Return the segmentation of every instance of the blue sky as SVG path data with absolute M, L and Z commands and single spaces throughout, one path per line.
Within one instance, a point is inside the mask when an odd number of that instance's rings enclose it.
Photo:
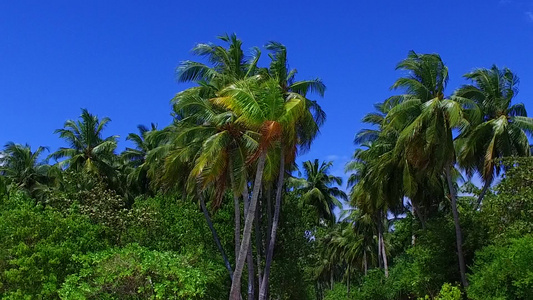
M 219 34 L 235 32 L 244 42 L 244 49 L 263 45 L 270 40 L 280 41 L 288 47 L 290 66 L 298 69 L 300 79 L 319 77 L 327 84 L 326 96 L 319 100 L 329 117 L 312 149 L 300 159 L 320 158 L 335 161 L 335 174 L 342 174 L 343 166 L 354 150 L 353 136 L 362 126 L 359 119 L 373 108 L 373 104 L 391 96 L 390 86 L 401 73 L 394 70 L 395 66 L 411 50 L 423 53 L 440 53 L 450 70 L 449 93 L 465 82 L 460 76 L 476 67 L 507 66 L 520 76 L 522 85 L 517 99 L 533 112 L 533 0 L 411 1 L 267 1 L 256 2 L 221 1 L 0 1 L 0 144 L 10 141 L 29 144 L 34 148 L 40 145 L 49 146 L 52 152 L 63 144 L 52 131 L 63 126 L 64 120 L 77 118 L 82 107 L 101 117 L 108 116 L 113 120 L 105 131 L 107 135 L 117 134 L 121 136 L 119 148 L 124 148 L 127 134 L 135 131 L 138 124 L 158 123 L 161 128 L 171 121 L 169 100 L 187 85 L 175 83 L 174 69 L 182 60 L 193 59 L 189 50 L 198 42 L 214 42 Z M 265 54 L 262 64 L 268 62 Z

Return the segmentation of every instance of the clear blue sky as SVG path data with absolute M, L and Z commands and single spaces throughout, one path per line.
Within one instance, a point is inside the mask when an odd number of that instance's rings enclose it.
M 327 86 L 326 97 L 319 102 L 328 114 L 328 119 L 311 151 L 302 158 L 335 159 L 335 173 L 342 173 L 343 165 L 354 150 L 352 142 L 355 133 L 362 128 L 361 117 L 373 109 L 373 104 L 391 95 L 390 86 L 400 74 L 393 67 L 412 49 L 421 53 L 438 52 L 450 68 L 449 93 L 464 82 L 460 76 L 476 67 L 507 66 L 521 77 L 521 90 L 517 100 L 524 103 L 533 115 L 533 0 L 417 1 L 280 1 L 245 2 L 233 1 L 19 1 L 0 1 L 0 144 L 10 141 L 29 144 L 34 148 L 40 145 L 49 146 L 52 152 L 64 144 L 52 132 L 62 126 L 65 120 L 78 118 L 82 107 L 101 117 L 108 116 L 113 120 L 104 133 L 121 135 L 119 148 L 124 149 L 127 134 L 136 130 L 137 124 L 157 123 L 162 127 L 171 122 L 169 99 L 187 86 L 175 82 L 174 70 L 181 60 L 193 59 L 189 51 L 196 43 L 215 41 L 216 35 L 235 32 L 244 42 L 244 47 L 262 46 L 269 40 L 279 41 L 288 46 L 290 65 L 299 70 L 298 79 L 321 77 Z

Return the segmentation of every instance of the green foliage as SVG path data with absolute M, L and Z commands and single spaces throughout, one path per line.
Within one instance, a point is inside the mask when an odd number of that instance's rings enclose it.
M 533 158 L 509 158 L 503 161 L 503 166 L 507 169 L 504 177 L 500 183 L 494 188 L 496 194 L 488 196 L 483 203 L 482 215 L 482 219 L 488 228 L 490 233 L 493 238 L 498 238 L 508 236 L 519 237 L 524 234 L 533 232 Z
M 329 290 L 327 290 L 323 299 L 324 300 L 328 300 L 349 299 L 358 299 L 360 298 L 355 298 L 357 294 L 352 291 L 348 296 L 348 290 L 346 286 L 342 284 L 336 284 L 333 289 Z
M 150 198 L 137 198 L 133 208 L 133 211 L 150 212 L 151 217 L 148 223 L 140 219 L 134 219 L 128 225 L 126 232 L 122 237 L 123 243 L 138 243 L 142 246 L 152 250 L 167 251 L 177 251 L 183 254 L 197 254 L 207 252 L 214 248 L 211 236 L 202 214 L 194 203 L 184 201 L 171 196 L 157 196 Z M 216 253 L 209 253 L 215 257 Z
M 298 203 L 299 198 L 295 197 L 294 193 L 285 195 L 283 210 L 283 214 L 280 220 L 280 227 L 276 241 L 277 242 L 270 282 L 270 286 L 271 294 L 280 299 L 292 299 L 296 300 L 313 299 L 313 283 L 314 279 L 307 268 L 312 264 L 311 256 L 314 249 L 312 241 L 309 240 L 308 235 L 309 224 L 314 224 L 315 213 L 312 209 L 306 210 L 300 210 Z
M 476 254 L 476 259 L 470 277 L 470 285 L 468 289 L 468 296 L 472 299 L 477 300 L 502 299 L 533 299 L 533 235 L 530 234 L 523 237 L 491 245 L 484 248 Z
M 0 297 L 4 299 L 56 299 L 58 290 L 66 276 L 78 270 L 78 265 L 70 260 L 72 256 L 103 249 L 107 244 L 98 238 L 103 232 L 102 227 L 91 223 L 87 217 L 77 214 L 64 215 L 53 209 L 34 205 L 34 201 L 18 193 L 2 199 L 0 205 Z
M 184 256 L 171 252 L 161 252 L 147 249 L 134 244 L 121 249 L 111 249 L 87 255 L 78 256 L 74 259 L 83 265 L 82 269 L 77 273 L 69 276 L 59 293 L 62 299 L 220 299 L 221 294 L 217 294 L 220 290 L 219 273 L 224 270 L 218 269 L 211 264 L 203 262 L 196 257 Z
M 155 221 L 154 211 L 147 209 L 126 208 L 126 200 L 115 191 L 109 188 L 99 176 L 83 172 L 69 172 L 63 175 L 61 191 L 57 191 L 50 196 L 46 203 L 51 206 L 67 214 L 73 212 L 86 216 L 94 223 L 100 225 L 104 228 L 104 237 L 113 243 L 122 245 L 127 244 L 123 240 L 127 230 L 134 224 L 140 224 L 144 227 L 150 227 Z
M 461 300 L 462 298 L 462 293 L 459 287 L 457 286 L 452 285 L 448 283 L 445 283 L 442 287 L 438 295 L 434 298 L 432 299 L 437 300 Z M 431 299 L 431 297 L 427 295 L 423 298 L 419 298 L 419 300 L 427 300 Z

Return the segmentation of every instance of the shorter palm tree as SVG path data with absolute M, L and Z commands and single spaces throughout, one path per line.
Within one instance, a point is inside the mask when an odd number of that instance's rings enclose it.
M 86 109 L 82 109 L 82 113 L 78 121 L 71 120 L 65 121 L 64 128 L 54 131 L 63 139 L 68 143 L 69 147 L 62 147 L 58 150 L 49 156 L 56 160 L 64 159 L 57 164 L 62 168 L 66 167 L 78 171 L 82 170 L 96 173 L 110 178 L 114 177 L 115 171 L 114 165 L 117 157 L 114 152 L 117 146 L 118 135 L 110 136 L 106 138 L 102 138 L 102 131 L 111 120 L 106 117 L 100 120 L 97 116 L 90 114 Z
M 461 87 L 455 93 L 456 97 L 468 98 L 477 104 L 482 116 L 478 122 L 474 122 L 471 127 L 462 138 L 457 140 L 458 156 L 458 163 L 471 175 L 476 170 L 485 183 L 477 200 L 479 206 L 494 177 L 499 175 L 501 169 L 497 163 L 498 158 L 513 156 L 530 156 L 530 149 L 527 135 L 533 136 L 533 118 L 528 118 L 525 106 L 521 103 L 511 104 L 518 91 L 519 78 L 507 68 L 500 69 L 495 65 L 490 69 L 477 69 L 463 76 L 474 83 Z
M 48 181 L 48 173 L 50 166 L 43 161 L 39 161 L 39 156 L 48 149 L 44 147 L 38 147 L 36 151 L 32 151 L 30 146 L 28 144 L 23 145 L 10 142 L 5 145 L 2 158 L 0 156 L 0 174 L 5 177 L 12 187 L 24 190 L 35 196 L 38 192 Z
M 291 179 L 293 185 L 298 189 L 301 194 L 302 205 L 313 207 L 316 212 L 318 222 L 323 221 L 331 225 L 336 222 L 336 218 L 334 212 L 335 207 L 342 208 L 341 200 L 348 201 L 346 193 L 334 185 L 342 185 L 342 178 L 330 174 L 330 170 L 333 165 L 332 161 L 319 163 L 318 158 L 313 161 L 307 161 L 303 163 L 304 174 L 305 178 Z
M 149 189 L 149 185 L 148 172 L 149 166 L 146 160 L 148 153 L 158 147 L 161 142 L 161 135 L 153 134 L 157 132 L 157 126 L 152 122 L 150 129 L 143 125 L 139 125 L 138 128 L 139 133 L 130 133 L 126 139 L 134 143 L 135 148 L 128 147 L 121 153 L 121 157 L 125 160 L 125 166 L 127 170 L 126 183 L 129 190 L 135 190 L 141 193 L 146 193 Z

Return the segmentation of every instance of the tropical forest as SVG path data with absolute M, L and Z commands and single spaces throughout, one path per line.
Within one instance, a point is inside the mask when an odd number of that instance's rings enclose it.
M 97 114 L 82 107 L 52 133 L 64 146 L 55 149 L 42 145 L 29 145 L 26 140 L 6 141 L 0 153 L 0 299 L 228 299 L 233 300 L 438 299 L 442 300 L 533 299 L 533 163 L 532 152 L 533 124 L 519 95 L 519 75 L 500 65 L 473 66 L 450 87 L 447 60 L 436 53 L 410 51 L 390 69 L 397 77 L 388 83 L 392 96 L 382 99 L 365 99 L 375 105 L 361 120 L 345 120 L 362 124 L 361 129 L 354 133 L 352 156 L 345 165 L 319 158 L 306 159 L 328 118 L 337 118 L 322 108 L 327 84 L 318 77 L 300 76 L 288 61 L 299 54 L 277 41 L 267 41 L 250 49 L 236 34 L 223 34 L 209 42 L 195 44 L 192 53 L 195 59 L 177 59 L 175 96 L 169 101 L 170 124 L 143 124 L 131 129 L 125 145 L 119 145 L 119 136 L 109 128 L 114 116 Z M 345 98 L 357 98 L 357 90 L 352 88 Z M 332 171 L 336 168 L 343 168 L 345 177 Z

